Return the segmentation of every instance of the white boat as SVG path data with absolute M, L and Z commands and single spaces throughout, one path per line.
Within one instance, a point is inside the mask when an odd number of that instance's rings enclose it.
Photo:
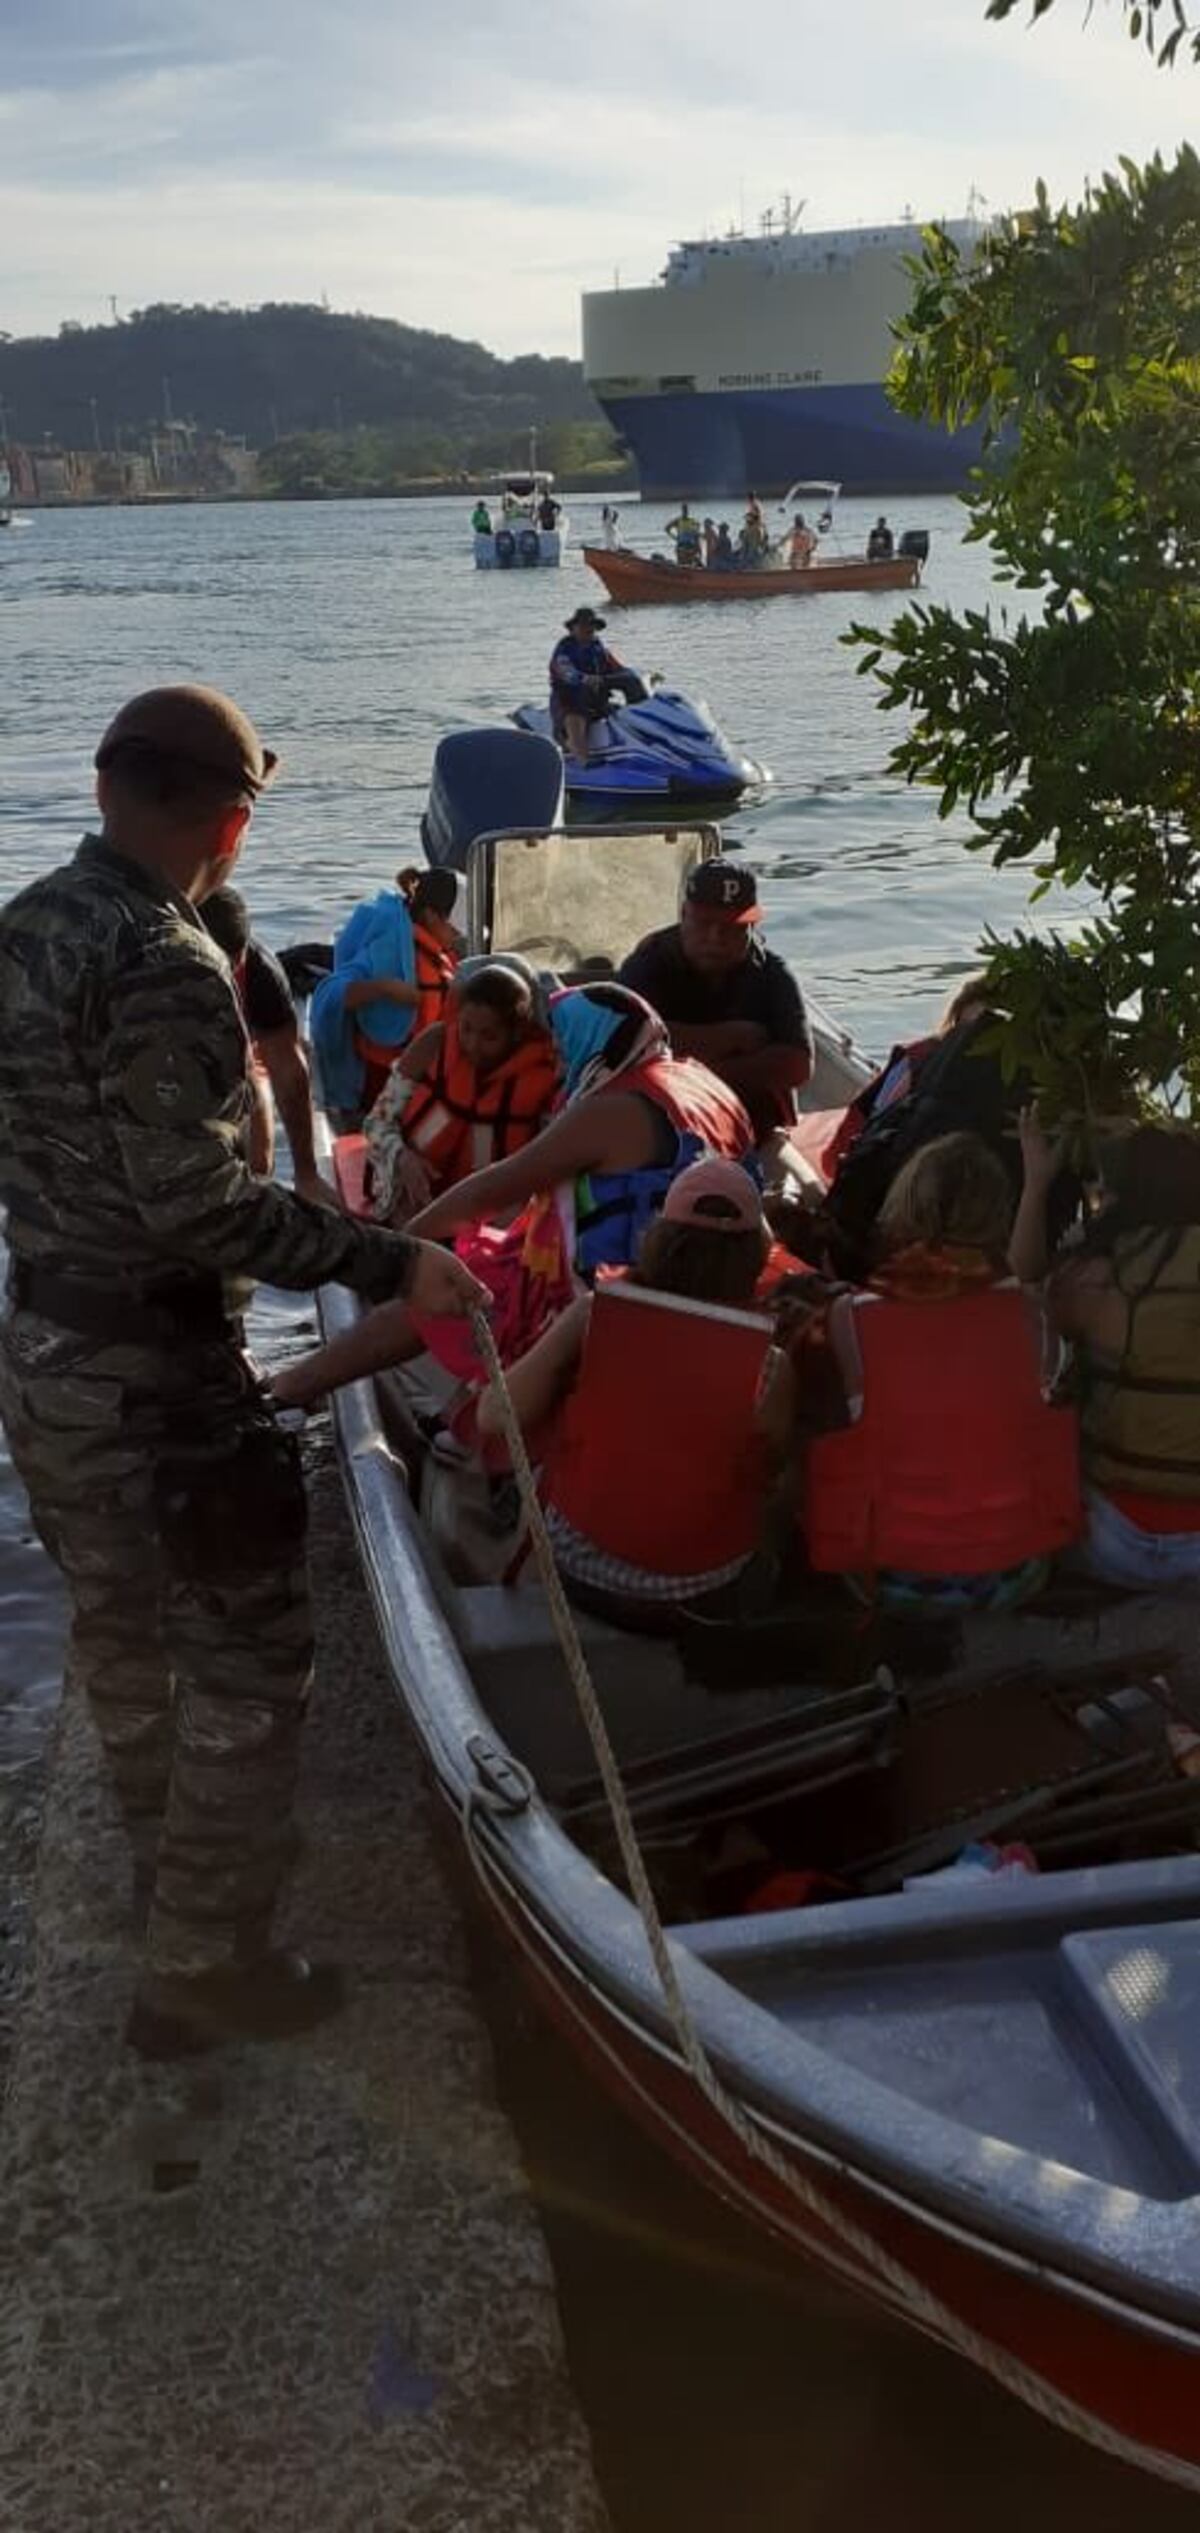
M 559 566 L 569 524 L 560 502 L 555 498 L 553 474 L 536 466 L 535 435 L 531 435 L 531 461 L 528 468 L 505 477 L 494 495 L 481 497 L 492 515 L 490 531 L 474 530 L 474 561 L 477 569 L 524 569 Z M 548 515 L 551 509 L 556 513 L 551 524 Z
M 749 1623 L 715 1664 L 711 1646 L 631 1635 L 584 1616 L 577 1630 L 623 1787 L 625 1825 L 666 1926 L 666 1938 L 619 1851 L 594 1723 L 580 1711 L 546 1599 L 477 1494 L 472 1529 L 462 1473 L 428 1442 L 439 1402 L 428 1358 L 339 1392 L 333 1420 L 361 1550 L 395 1684 L 484 1905 L 588 2073 L 693 2173 L 808 2263 L 952 2348 L 1059 2426 L 1194 2493 L 1200 2488 L 1200 1785 L 1174 1765 L 1168 1729 L 1175 1696 L 1200 1720 L 1194 1602 L 1081 1592 L 1023 1611 L 869 1640 L 844 1593 L 794 1609 L 769 1662 Z M 611 971 L 643 933 L 672 918 L 688 871 L 718 846 L 711 827 L 516 831 L 474 839 L 466 866 L 468 942 L 581 976 Z M 827 1882 L 752 1906 L 728 1869 L 732 1828 L 750 1849 L 822 1866 Z M 818 1010 L 813 1106 L 844 1103 L 866 1074 L 858 1049 Z M 1024 1838 L 1040 1872 L 943 1879 L 967 1839 Z M 364 1305 L 336 1286 L 320 1297 L 328 1337 L 352 1326 Z M 337 1147 L 344 1194 L 356 1199 L 351 1136 Z

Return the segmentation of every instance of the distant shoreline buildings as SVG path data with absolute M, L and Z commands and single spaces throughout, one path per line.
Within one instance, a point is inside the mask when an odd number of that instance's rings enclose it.
M 206 433 L 189 424 L 172 422 L 137 433 L 122 433 L 119 448 L 71 449 L 48 439 L 35 446 L 0 440 L 0 459 L 7 463 L 11 480 L 10 502 L 16 507 L 29 508 L 95 504 L 245 498 L 259 494 L 258 455 L 243 439 L 218 432 Z

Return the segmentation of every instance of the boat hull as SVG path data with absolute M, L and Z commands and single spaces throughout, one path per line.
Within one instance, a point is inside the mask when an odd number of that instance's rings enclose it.
M 583 557 L 602 582 L 612 602 L 624 604 L 692 604 L 781 597 L 810 597 L 834 591 L 852 592 L 909 590 L 918 584 L 921 566 L 916 557 L 898 556 L 887 562 L 871 563 L 862 557 L 812 564 L 806 568 L 756 572 L 688 570 L 672 564 L 658 564 L 627 552 L 584 546 Z
M 890 404 L 882 382 L 840 386 L 624 396 L 593 388 L 614 430 L 633 455 L 644 500 L 743 500 L 750 485 L 764 498 L 780 496 L 799 478 L 831 478 L 849 495 L 888 497 L 953 494 L 961 490 L 982 452 L 979 432 L 966 430 L 955 433 L 903 419 Z
M 817 2270 L 965 2356 L 1049 2421 L 1114 2457 L 1183 2487 L 1200 2491 L 1200 2340 L 1108 2300 L 997 2243 L 967 2233 L 824 2153 L 813 2141 L 774 2132 L 772 2142 L 797 2180 L 795 2193 L 768 2171 L 702 2097 L 680 2059 L 592 1988 L 516 1891 L 475 1851 L 480 1891 L 543 2011 L 616 2102 L 691 2176 L 772 2235 L 801 2267 Z M 823 2202 L 827 2217 L 804 2204 L 808 2188 Z

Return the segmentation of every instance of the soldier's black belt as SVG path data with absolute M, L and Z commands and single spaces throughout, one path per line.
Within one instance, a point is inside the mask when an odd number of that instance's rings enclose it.
M 66 1328 L 108 1344 L 169 1345 L 227 1341 L 241 1342 L 242 1322 L 228 1313 L 217 1277 L 164 1278 L 137 1294 L 87 1283 L 30 1261 L 17 1259 L 10 1267 L 9 1292 L 13 1307 L 32 1311 Z

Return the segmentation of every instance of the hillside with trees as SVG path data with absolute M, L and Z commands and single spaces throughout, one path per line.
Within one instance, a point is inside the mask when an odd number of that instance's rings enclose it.
M 270 304 L 257 309 L 153 305 L 115 323 L 87 327 L 64 323 L 56 337 L 0 340 L 0 391 L 10 439 L 35 445 L 47 438 L 66 447 L 114 446 L 170 419 L 194 423 L 202 433 L 222 431 L 270 451 L 281 489 L 299 489 L 291 478 L 324 477 L 332 489 L 381 489 L 389 476 L 436 474 L 507 465 L 524 458 L 530 426 L 537 424 L 546 463 L 579 469 L 613 453 L 614 444 L 575 362 L 531 354 L 504 362 L 480 345 L 368 315 L 335 313 L 317 305 Z

